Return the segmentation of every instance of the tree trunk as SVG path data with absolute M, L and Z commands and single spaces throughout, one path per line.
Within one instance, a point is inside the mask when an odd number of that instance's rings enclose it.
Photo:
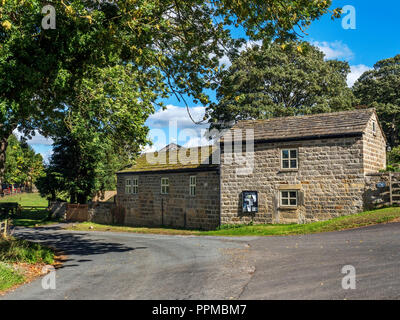
M 5 168 L 6 158 L 6 151 L 8 144 L 8 137 L 3 137 L 1 138 L 0 139 L 0 191 L 2 191 L 2 185 L 4 181 Z
M 79 193 L 77 196 L 77 203 L 82 204 L 86 204 L 87 202 L 87 196 L 84 194 Z
M 76 194 L 77 193 L 74 192 L 70 193 L 70 202 L 71 204 L 75 204 L 76 202 Z

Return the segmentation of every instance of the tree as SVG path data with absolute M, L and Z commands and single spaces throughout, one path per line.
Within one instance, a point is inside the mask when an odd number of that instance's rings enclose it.
M 400 146 L 398 146 L 394 148 L 389 152 L 388 153 L 388 163 L 387 170 L 390 171 L 395 171 L 399 172 L 400 170 Z
M 213 86 L 212 82 L 218 69 L 219 59 L 226 50 L 233 50 L 242 42 L 232 40 L 227 25 L 242 25 L 251 39 L 270 38 L 291 39 L 296 37 L 296 30 L 300 30 L 328 11 L 331 1 L 285 0 L 202 1 L 198 0 L 115 0 L 112 4 L 105 1 L 79 0 L 46 1 L 54 6 L 56 14 L 56 29 L 42 29 L 42 21 L 45 14 L 41 13 L 43 4 L 42 0 L 2 0 L 1 4 L 0 23 L 0 180 L 4 175 L 4 168 L 8 138 L 17 127 L 28 138 L 38 129 L 42 134 L 47 135 L 55 119 L 62 118 L 75 107 L 68 103 L 71 93 L 85 79 L 94 79 L 95 75 L 114 68 L 129 67 L 137 83 L 134 102 L 137 106 L 149 94 L 141 106 L 151 111 L 155 104 L 173 92 L 178 95 L 188 94 L 204 103 L 209 101 L 204 91 Z M 115 124 L 122 116 L 121 123 L 134 123 L 137 116 L 115 112 Z M 121 140 L 131 135 L 121 132 L 120 145 L 129 146 L 134 139 Z M 134 136 L 142 140 L 144 132 L 141 128 Z M 92 112 L 83 108 L 81 114 L 90 117 Z M 339 10 L 334 10 L 332 15 L 339 16 Z M 121 125 L 122 130 L 128 126 Z
M 25 141 L 27 140 L 21 140 L 20 143 L 23 153 L 23 157 L 24 161 L 22 167 L 22 171 L 25 172 L 26 177 L 23 183 L 31 192 L 33 186 L 38 178 L 43 175 L 44 171 L 43 158 L 40 153 L 36 153 L 32 147 Z
M 5 166 L 6 167 L 5 174 L 5 182 L 12 184 L 18 183 L 22 183 L 27 178 L 26 172 L 22 173 L 23 156 L 23 152 L 19 142 L 15 135 L 11 135 L 8 140 L 8 146 L 6 152 L 7 156 L 7 160 Z
M 5 166 L 5 182 L 12 184 L 22 184 L 31 189 L 36 180 L 36 179 L 42 175 L 44 169 L 42 156 L 34 151 L 32 147 L 27 144 L 26 141 L 18 141 L 15 135 L 11 135 L 8 140 L 8 145 L 6 153 L 7 154 L 7 158 Z
M 69 131 L 68 126 L 59 126 L 59 136 L 54 138 L 53 149 L 53 155 L 51 156 L 49 165 L 46 169 L 46 176 L 42 177 L 37 185 L 41 195 L 49 197 L 52 201 L 61 193 L 67 194 L 71 203 L 85 203 L 99 191 L 112 190 L 116 188 L 116 179 L 115 172 L 127 164 L 115 150 L 112 142 L 108 139 L 106 135 L 88 130 L 86 132 L 80 131 L 80 136 L 76 138 L 73 132 Z
M 40 195 L 44 198 L 46 198 L 51 201 L 64 200 L 64 196 L 68 194 L 64 190 L 63 178 L 62 178 L 61 174 L 54 171 L 52 167 L 48 166 L 44 169 L 44 174 L 37 179 L 36 186 L 38 188 Z
M 364 73 L 355 84 L 353 88 L 355 96 L 359 99 L 358 103 L 372 107 L 376 109 L 380 121 L 389 144 L 392 148 L 400 144 L 400 90 L 400 55 L 396 55 L 395 57 L 383 60 L 376 63 L 373 69 Z
M 265 119 L 273 117 L 287 116 L 347 110 L 352 108 L 354 97 L 346 82 L 347 75 L 350 71 L 349 65 L 345 62 L 335 60 L 325 61 L 323 52 L 307 43 L 294 42 L 282 45 L 264 42 L 262 46 L 254 46 L 243 52 L 235 59 L 228 70 L 221 72 L 220 79 L 220 85 L 217 91 L 218 103 L 211 105 L 208 109 L 208 113 L 212 127 L 224 127 L 239 120 L 252 119 Z

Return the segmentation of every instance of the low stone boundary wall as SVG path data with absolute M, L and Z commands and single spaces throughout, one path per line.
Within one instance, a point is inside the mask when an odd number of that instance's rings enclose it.
M 118 224 L 123 225 L 125 222 L 125 211 L 123 208 L 119 207 L 114 203 L 100 202 L 94 202 L 89 205 L 89 209 L 90 221 L 101 224 Z
M 119 224 L 123 225 L 125 222 L 125 210 L 114 203 L 104 202 L 94 202 L 87 204 L 69 204 L 65 202 L 51 202 L 49 208 L 52 213 L 54 218 L 57 218 L 66 221 L 77 222 L 81 222 L 90 221 L 95 223 L 104 224 Z
M 62 220 L 66 220 L 67 202 L 57 202 L 53 201 L 55 202 L 50 202 L 49 210 L 52 212 L 52 217 L 58 219 Z

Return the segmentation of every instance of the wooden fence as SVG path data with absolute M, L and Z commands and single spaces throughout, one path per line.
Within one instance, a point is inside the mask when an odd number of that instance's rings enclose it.
M 21 206 L 20 209 L 23 210 L 27 210 L 32 211 L 48 209 L 48 206 Z
M 66 219 L 68 221 L 82 222 L 91 220 L 90 219 L 89 212 L 87 204 L 67 204 Z
M 2 197 L 18 194 L 24 193 L 24 190 L 21 188 L 9 188 L 7 189 L 3 189 L 0 193 L 0 197 Z
M 13 216 L 18 215 L 20 212 L 20 207 L 18 203 L 10 202 L 6 202 L 4 203 L 0 203 L 0 219 L 4 219 L 9 218 Z
M 7 237 L 9 233 L 9 223 L 8 219 L 6 219 L 1 221 L 0 222 L 0 237 L 2 237 L 7 238 Z

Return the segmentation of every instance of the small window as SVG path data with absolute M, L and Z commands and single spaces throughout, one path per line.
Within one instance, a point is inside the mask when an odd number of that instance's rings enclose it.
M 298 167 L 298 153 L 297 149 L 283 149 L 282 151 L 281 158 L 282 162 L 281 163 L 281 168 L 284 169 L 297 169 Z
M 294 207 L 298 205 L 298 192 L 296 191 L 288 191 L 284 190 L 286 191 L 281 191 L 281 206 L 284 207 Z
M 134 194 L 138 194 L 138 178 L 136 177 L 137 178 L 133 178 L 132 181 L 132 193 Z
M 190 196 L 195 196 L 196 194 L 196 176 L 190 176 Z
M 130 179 L 126 179 L 125 182 L 125 194 L 131 194 L 132 192 L 132 180 Z
M 372 130 L 375 135 L 376 132 L 376 122 L 374 121 L 372 121 Z
M 168 194 L 169 192 L 169 178 L 161 178 L 161 194 Z

